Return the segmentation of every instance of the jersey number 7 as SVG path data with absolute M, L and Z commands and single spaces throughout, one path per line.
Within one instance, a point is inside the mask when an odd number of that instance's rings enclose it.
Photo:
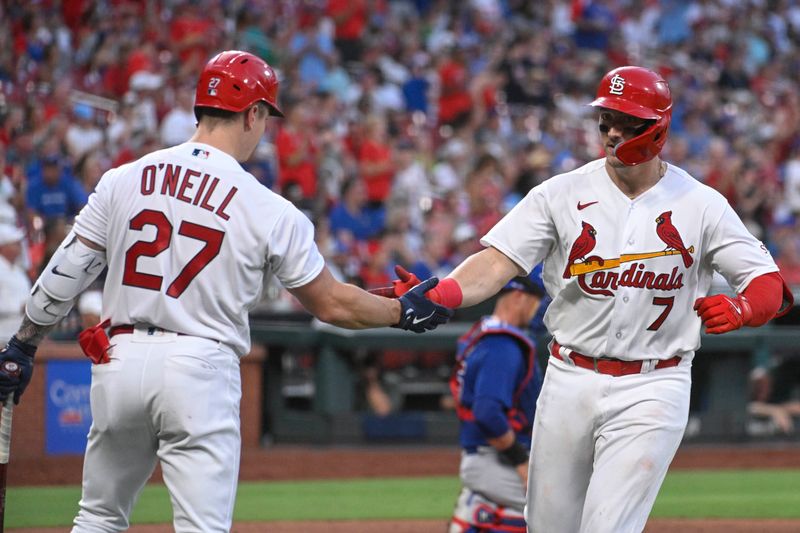
M 163 212 L 145 209 L 132 218 L 129 225 L 129 229 L 141 231 L 146 224 L 156 227 L 156 235 L 154 241 L 136 241 L 125 253 L 125 264 L 122 284 L 160 292 L 163 280 L 162 276 L 137 271 L 137 261 L 140 256 L 155 257 L 170 247 L 173 230 L 172 225 Z M 195 277 L 218 255 L 225 235 L 222 231 L 182 220 L 177 234 L 206 243 L 195 256 L 191 258 L 179 274 L 170 284 L 167 289 L 167 295 L 177 299 L 186 289 Z

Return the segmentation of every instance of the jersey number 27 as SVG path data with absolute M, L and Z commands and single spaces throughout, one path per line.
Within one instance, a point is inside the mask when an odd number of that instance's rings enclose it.
M 160 291 L 163 283 L 162 276 L 137 271 L 137 261 L 140 256 L 155 257 L 169 248 L 172 240 L 173 227 L 163 212 L 145 209 L 132 218 L 129 225 L 129 229 L 141 231 L 147 224 L 156 227 L 156 235 L 153 241 L 137 241 L 126 252 L 123 278 L 122 283 L 125 285 Z M 177 299 L 186 289 L 195 277 L 218 255 L 225 235 L 222 231 L 182 220 L 177 234 L 206 243 L 196 255 L 191 258 L 178 275 L 168 286 L 166 294 Z

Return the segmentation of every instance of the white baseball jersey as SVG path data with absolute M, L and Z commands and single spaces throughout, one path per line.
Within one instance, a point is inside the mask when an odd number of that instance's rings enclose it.
M 262 185 L 231 156 L 209 145 L 190 142 L 149 154 L 138 161 L 107 171 L 75 222 L 75 233 L 107 249 L 108 270 L 103 299 L 104 318 L 111 318 L 111 325 L 144 323 L 176 332 L 224 342 L 241 356 L 247 353 L 250 347 L 248 312 L 259 299 L 265 272 L 270 269 L 287 289 L 299 287 L 311 282 L 322 270 L 324 261 L 313 240 L 314 229 L 311 221 L 289 202 Z
M 581 353 L 630 360 L 665 359 L 677 355 L 688 356 L 700 346 L 701 319 L 691 310 L 696 298 L 708 295 L 714 269 L 739 293 L 754 277 L 779 270 L 764 245 L 750 234 L 722 195 L 670 164 L 664 177 L 652 188 L 631 201 L 612 181 L 601 158 L 573 171 L 554 177 L 531 190 L 481 241 L 482 245 L 495 247 L 527 272 L 544 258 L 543 281 L 553 299 L 544 321 L 559 343 Z

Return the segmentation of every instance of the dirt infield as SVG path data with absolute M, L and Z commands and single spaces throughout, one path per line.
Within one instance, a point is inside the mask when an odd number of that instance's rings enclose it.
M 276 480 L 405 477 L 452 475 L 458 471 L 459 451 L 449 447 L 400 447 L 338 448 L 277 446 L 268 449 L 245 452 L 242 457 L 241 480 Z M 800 468 L 800 446 L 685 446 L 680 449 L 670 469 L 711 469 Z M 445 521 L 407 521 L 334 521 L 247 523 L 236 523 L 231 531 L 238 533 L 381 533 L 388 531 L 395 533 L 445 533 Z M 646 533 L 742 533 L 746 532 L 783 533 L 800 531 L 800 520 L 695 520 L 653 519 L 647 525 Z M 9 471 L 9 485 L 80 483 L 81 457 L 70 457 L 28 463 L 12 461 Z M 173 530 L 168 525 L 134 526 L 131 533 L 165 533 Z M 20 533 L 56 533 L 64 528 L 8 529 Z M 156 482 L 160 476 L 156 473 L 153 478 Z
M 241 480 L 279 480 L 393 477 L 412 477 L 442 475 L 453 475 L 458 472 L 459 450 L 449 447 L 351 447 L 277 446 L 265 449 L 243 452 L 240 474 Z M 683 446 L 678 452 L 670 469 L 699 469 L 800 468 L 800 445 L 777 446 L 715 446 L 701 445 Z M 82 458 L 77 456 L 30 460 L 12 460 L 8 473 L 9 485 L 44 485 L 79 484 L 81 480 Z M 157 472 L 152 479 L 159 480 Z

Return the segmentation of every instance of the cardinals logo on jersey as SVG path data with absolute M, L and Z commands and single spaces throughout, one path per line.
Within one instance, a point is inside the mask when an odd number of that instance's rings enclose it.
M 677 265 L 669 272 L 660 272 L 649 267 L 650 261 L 659 258 L 680 255 L 685 268 L 689 268 L 694 262 L 691 254 L 695 251 L 694 246 L 686 247 L 678 231 L 671 221 L 672 211 L 666 211 L 656 218 L 656 234 L 667 247 L 659 251 L 649 250 L 622 254 L 618 257 L 601 257 L 597 255 L 589 255 L 596 246 L 596 231 L 592 225 L 582 221 L 582 231 L 572 246 L 564 273 L 564 279 L 575 277 L 582 290 L 588 294 L 612 297 L 620 286 L 669 292 L 683 287 L 683 273 Z
M 693 259 L 689 251 L 685 246 L 679 232 L 673 224 L 671 219 L 672 211 L 666 211 L 655 220 L 657 224 L 656 228 L 656 232 L 659 238 L 667 245 L 667 249 L 673 249 L 677 251 L 681 254 L 685 268 L 689 268 L 693 263 Z
M 582 221 L 582 229 L 581 233 L 575 241 L 572 246 L 563 276 L 564 280 L 571 277 L 570 267 L 579 259 L 584 260 L 589 253 L 593 250 L 596 244 L 596 231 L 592 225 Z

